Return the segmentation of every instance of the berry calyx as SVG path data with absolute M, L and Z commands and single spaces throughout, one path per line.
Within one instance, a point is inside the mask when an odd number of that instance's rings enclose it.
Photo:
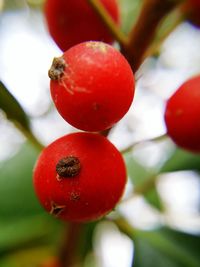
M 50 33 L 55 42 L 62 51 L 65 51 L 71 47 L 79 43 L 90 40 L 103 41 L 107 43 L 113 43 L 113 38 L 109 31 L 101 20 L 86 0 L 46 0 L 44 8 L 44 15 L 46 19 L 47 25 Z M 119 24 L 119 10 L 118 5 L 116 0 L 100 0 L 100 1 L 116 24 Z
M 177 145 L 187 150 L 198 153 L 200 152 L 200 76 L 197 76 L 191 79 L 190 79 L 181 85 L 175 93 L 171 96 L 167 102 L 165 110 L 165 121 L 167 129 L 168 134 Z
M 59 160 L 56 166 L 56 171 L 60 177 L 73 177 L 77 175 L 78 175 L 79 172 L 81 167 L 80 164 L 80 162 L 78 158 L 73 156 L 67 156 L 69 157 L 65 157 Z
M 56 81 L 61 79 L 64 74 L 65 66 L 66 66 L 65 64 L 65 60 L 61 57 L 56 57 L 58 58 L 54 58 L 53 61 L 52 65 L 48 72 L 49 77 L 53 80 L 57 80 Z
M 63 68 L 62 69 L 58 63 L 54 61 L 50 70 L 50 76 L 51 80 L 50 84 L 51 96 L 58 111 L 67 122 L 76 128 L 87 131 L 102 131 L 111 127 L 123 117 L 127 112 L 133 100 L 134 94 L 134 78 L 133 73 L 129 64 L 122 54 L 117 50 L 111 46 L 102 42 L 91 42 L 82 43 L 71 48 L 64 53 L 61 58 Z M 58 76 L 58 80 L 54 78 Z
M 80 132 L 82 133 L 73 133 L 60 138 L 53 142 L 43 150 L 37 161 L 34 171 L 34 183 L 35 191 L 41 204 L 48 212 L 56 217 L 66 221 L 86 222 L 99 219 L 113 209 L 119 201 L 124 191 L 126 180 L 126 170 L 124 161 L 120 153 L 108 139 L 98 134 Z M 72 177 L 63 177 L 58 174 L 58 169 L 65 165 L 65 161 L 68 169 L 68 165 L 77 166 L 79 170 L 76 174 L 72 171 Z

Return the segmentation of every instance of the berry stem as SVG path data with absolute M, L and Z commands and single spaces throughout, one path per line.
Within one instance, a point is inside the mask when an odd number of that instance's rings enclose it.
M 113 20 L 107 11 L 99 0 L 87 0 L 88 2 L 91 6 L 96 12 L 100 17 L 107 28 L 116 40 L 116 42 L 117 40 L 122 47 L 123 47 L 127 45 L 128 39 L 126 35 L 122 32 L 118 26 Z
M 181 0 L 162 0 L 164 1 L 156 0 L 144 0 L 141 9 L 139 16 L 135 24 L 129 34 L 129 36 L 126 36 L 113 21 L 99 0 L 87 0 L 91 7 L 95 10 L 111 33 L 114 37 L 119 43 L 121 47 L 122 52 L 129 62 L 132 67 L 134 73 L 139 67 L 144 59 L 145 52 L 151 44 L 153 40 L 158 27 L 163 18 L 175 8 Z
M 176 19 L 173 24 L 172 24 L 164 31 L 160 37 L 156 38 L 155 42 L 153 42 L 152 46 L 151 44 L 144 54 L 143 57 L 142 61 L 144 61 L 147 57 L 152 56 L 160 53 L 161 46 L 163 43 L 176 28 L 183 22 L 185 18 L 183 14 L 180 9 L 180 5 L 178 8 L 176 8 L 174 15 L 176 15 Z
M 68 223 L 65 227 L 63 235 L 64 238 L 63 239 L 59 253 L 60 267 L 70 267 L 75 265 L 76 263 L 77 265 L 78 258 L 77 260 L 78 247 L 82 230 L 83 225 L 79 223 Z
M 136 72 L 142 62 L 143 57 L 145 52 L 153 40 L 158 27 L 162 19 L 177 5 L 177 1 L 167 0 L 159 1 L 161 0 L 145 0 L 141 8 L 141 11 L 137 20 L 129 35 L 128 46 L 122 47 L 122 51 L 129 61 L 131 65 L 134 72 Z
M 106 137 L 108 136 L 112 128 L 108 128 L 110 129 L 107 129 L 103 131 L 99 132 L 100 134 Z
M 148 142 L 156 142 L 165 140 L 168 136 L 167 134 L 165 134 L 152 138 L 139 141 L 132 144 L 126 148 L 120 151 L 123 154 L 130 152 L 132 150 L 138 145 Z

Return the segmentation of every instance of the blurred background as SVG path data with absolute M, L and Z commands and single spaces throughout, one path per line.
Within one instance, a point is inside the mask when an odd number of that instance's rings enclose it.
M 200 29 L 189 22 L 184 21 L 175 27 L 159 47 L 159 52 L 153 56 L 147 57 L 136 74 L 137 85 L 135 98 L 132 106 L 126 116 L 110 131 L 109 138 L 122 152 L 126 161 L 129 179 L 123 200 L 111 214 L 101 221 L 84 226 L 84 238 L 82 252 L 82 266 L 113 267 L 147 267 L 171 267 L 182 266 L 195 267 L 199 266 L 200 230 L 200 156 L 191 154 L 176 147 L 169 138 L 164 135 L 166 131 L 163 118 L 165 104 L 170 95 L 185 81 L 189 78 L 200 73 Z M 20 131 L 16 124 L 8 120 L 14 100 L 5 102 L 5 107 L 0 110 L 0 267 L 18 267 L 53 266 L 64 234 L 64 224 L 52 218 L 40 207 L 33 191 L 32 182 L 32 171 L 40 149 L 34 144 L 33 135 L 41 144 L 46 145 L 61 136 L 77 130 L 65 122 L 57 112 L 50 97 L 48 71 L 53 58 L 62 54 L 50 36 L 43 13 L 43 0 L 0 0 L 0 80 L 18 102 L 23 109 L 30 122 L 31 133 L 24 131 Z M 136 0 L 119 0 L 121 16 L 121 29 L 127 34 L 136 20 L 140 10 L 142 1 Z M 176 19 L 177 14 L 173 13 L 162 25 L 161 31 L 166 31 Z M 3 97 L 0 102 L 4 101 Z

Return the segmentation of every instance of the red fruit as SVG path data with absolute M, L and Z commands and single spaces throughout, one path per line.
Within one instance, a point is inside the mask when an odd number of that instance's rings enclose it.
M 167 131 L 169 135 L 177 145 L 185 149 L 195 152 L 200 152 L 200 75 L 185 82 L 170 98 L 167 103 L 165 113 L 165 120 Z
M 100 218 L 112 210 L 120 199 L 124 191 L 126 180 L 126 171 L 124 162 L 122 156 L 112 143 L 99 134 L 87 133 L 75 133 L 67 135 L 55 141 L 43 150 L 37 162 L 34 172 L 34 185 L 36 193 L 43 207 L 50 213 L 63 220 L 81 222 L 95 220 Z
M 200 0 L 187 0 L 187 1 L 183 3 L 182 10 L 185 15 L 187 20 L 195 26 L 200 27 Z
M 96 13 L 90 6 L 86 0 L 46 0 L 45 8 L 44 11 L 49 31 L 54 40 L 61 50 L 64 51 L 77 44 L 85 41 L 94 40 L 103 41 L 109 43 L 113 42 L 113 38 L 110 33 Z M 119 11 L 118 6 L 116 0 L 99 0 L 103 5 L 114 21 L 119 25 Z
M 200 8 L 200 0 L 188 0 L 189 3 L 195 8 Z
M 58 111 L 66 121 L 76 128 L 87 131 L 101 131 L 110 128 L 124 116 L 128 110 L 132 102 L 134 94 L 134 78 L 131 68 L 126 60 L 119 51 L 111 46 L 101 42 L 85 42 L 73 47 L 64 53 L 62 57 L 54 59 L 49 75 L 51 79 L 50 87 L 53 100 Z

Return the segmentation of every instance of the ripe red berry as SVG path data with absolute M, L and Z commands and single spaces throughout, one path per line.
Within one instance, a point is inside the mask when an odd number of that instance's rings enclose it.
M 98 134 L 81 132 L 70 134 L 58 139 L 44 149 L 37 161 L 34 171 L 34 185 L 36 193 L 43 207 L 50 213 L 63 220 L 70 221 L 84 222 L 99 219 L 113 209 L 122 196 L 125 187 L 126 179 L 126 171 L 124 162 L 120 153 L 109 140 Z
M 51 69 L 49 71 L 49 76 L 51 79 L 50 87 L 53 100 L 58 111 L 66 121 L 76 128 L 87 131 L 101 131 L 110 128 L 124 116 L 128 110 L 132 102 L 134 94 L 134 78 L 131 68 L 126 60 L 119 51 L 107 44 L 100 42 L 85 42 L 73 47 L 64 53 L 62 57 L 54 59 Z
M 182 10 L 185 15 L 186 18 L 189 22 L 198 27 L 200 27 L 200 0 L 188 0 L 184 2 L 182 6 Z
M 90 6 L 86 0 L 46 0 L 44 12 L 49 30 L 50 33 L 56 43 L 62 51 L 65 51 L 71 47 L 77 44 L 85 41 L 94 40 L 103 41 L 109 43 L 113 42 L 113 38 L 110 33 L 101 20 L 95 12 Z M 116 0 L 100 0 L 114 21 L 119 25 L 119 11 L 118 6 Z
M 188 3 L 189 1 L 191 5 L 195 8 L 200 8 L 200 0 L 188 0 Z
M 185 149 L 195 152 L 200 152 L 200 75 L 185 82 L 170 98 L 167 103 L 165 113 L 165 120 L 167 131 L 169 135 L 177 145 Z

